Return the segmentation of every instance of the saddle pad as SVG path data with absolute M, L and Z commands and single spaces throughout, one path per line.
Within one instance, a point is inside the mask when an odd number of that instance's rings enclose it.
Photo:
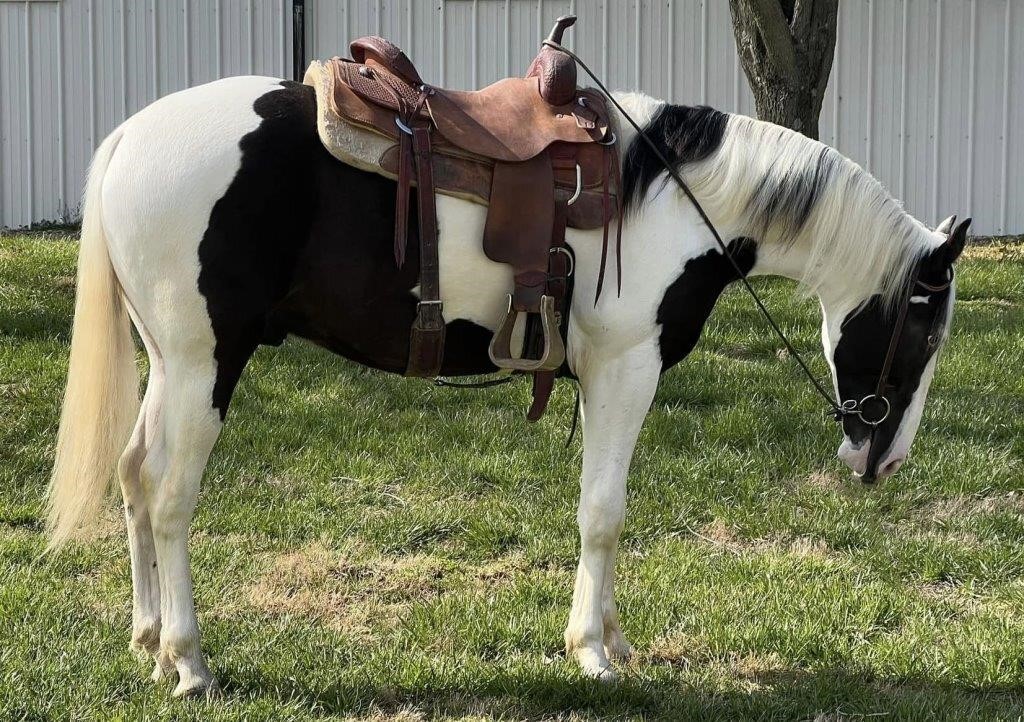
M 389 137 L 375 130 L 368 118 L 363 126 L 342 119 L 333 108 L 334 78 L 331 65 L 312 60 L 304 75 L 303 83 L 312 87 L 316 95 L 317 117 L 317 129 L 322 143 L 329 153 L 342 162 L 360 169 L 380 174 L 394 179 L 398 174 L 383 172 L 380 161 L 387 151 L 394 146 L 397 135 Z

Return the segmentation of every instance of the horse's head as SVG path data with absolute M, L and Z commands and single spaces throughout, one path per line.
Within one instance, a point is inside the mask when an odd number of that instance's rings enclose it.
M 840 402 L 860 411 L 842 416 L 844 438 L 837 455 L 866 483 L 892 475 L 906 459 L 918 428 L 939 352 L 948 335 L 955 293 L 953 265 L 963 250 L 970 218 L 955 226 L 955 217 L 950 217 L 934 231 L 938 244 L 920 263 L 918 276 L 910 293 L 901 330 L 899 309 L 885 308 L 876 294 L 853 309 L 825 309 L 823 341 Z M 885 383 L 879 394 L 879 379 Z M 886 359 L 891 355 L 887 376 Z

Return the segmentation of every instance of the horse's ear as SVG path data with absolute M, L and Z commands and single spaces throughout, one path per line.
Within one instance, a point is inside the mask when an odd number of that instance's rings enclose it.
M 971 224 L 972 218 L 966 218 L 954 227 L 943 246 L 945 253 L 945 265 L 952 266 L 960 256 L 965 246 L 967 236 L 967 232 Z
M 952 230 L 956 220 L 957 216 L 954 214 L 942 221 L 935 230 L 937 232 L 948 236 Z
M 948 232 L 946 241 L 932 251 L 922 264 L 921 277 L 929 282 L 939 285 L 949 277 L 949 270 L 959 257 L 964 249 L 968 229 L 971 223 L 972 218 L 966 218 Z M 951 221 L 947 219 L 937 230 Z

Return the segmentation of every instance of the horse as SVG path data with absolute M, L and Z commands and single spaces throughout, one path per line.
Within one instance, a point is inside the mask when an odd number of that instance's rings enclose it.
M 102 142 L 92 161 L 85 193 L 70 360 L 48 500 L 49 549 L 88 533 L 114 477 L 120 482 L 134 584 L 131 646 L 155 659 L 153 679 L 177 679 L 174 696 L 205 694 L 217 688 L 200 645 L 187 543 L 205 465 L 225 421 L 233 391 L 256 348 L 299 336 L 367 367 L 402 374 L 418 297 L 416 249 L 401 269 L 392 260 L 396 182 L 346 165 L 328 155 L 318 138 L 313 88 L 271 77 L 235 77 L 170 94 L 131 116 Z M 870 174 L 831 148 L 783 127 L 706 107 L 681 106 L 627 91 L 614 96 L 683 177 L 725 240 L 736 265 L 730 264 L 691 202 L 671 184 L 653 150 L 615 113 L 622 164 L 622 259 L 621 292 L 595 296 L 602 231 L 567 231 L 575 268 L 564 373 L 579 381 L 584 446 L 578 510 L 579 564 L 564 639 L 567 651 L 590 678 L 615 679 L 613 663 L 633 649 L 621 631 L 614 595 L 616 546 L 625 521 L 626 480 L 635 444 L 662 375 L 690 353 L 721 292 L 741 275 L 794 278 L 821 301 L 821 339 L 838 400 L 870 397 L 894 335 L 896 341 L 884 390 L 889 410 L 884 419 L 845 414 L 838 457 L 866 483 L 892 475 L 907 458 L 952 319 L 954 263 L 962 251 L 970 221 L 945 220 L 933 230 L 909 215 Z M 438 195 L 441 294 L 448 328 L 443 376 L 493 373 L 487 349 L 512 283 L 510 267 L 490 261 L 480 248 L 486 208 L 459 198 Z M 140 403 L 132 326 L 146 349 L 150 371 Z M 904 318 L 897 334 L 895 317 L 902 300 Z

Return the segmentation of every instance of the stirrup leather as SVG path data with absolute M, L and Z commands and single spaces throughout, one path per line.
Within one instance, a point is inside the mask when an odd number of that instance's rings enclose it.
M 521 312 L 514 309 L 511 294 L 508 298 L 508 309 L 502 322 L 492 339 L 488 350 L 490 359 L 497 367 L 525 372 L 545 370 L 550 371 L 557 370 L 565 360 L 565 349 L 560 332 L 560 324 L 554 309 L 554 298 L 548 295 L 542 295 L 539 314 L 541 319 L 544 344 L 543 351 L 539 359 L 513 358 L 511 348 L 511 340 L 517 319 Z

